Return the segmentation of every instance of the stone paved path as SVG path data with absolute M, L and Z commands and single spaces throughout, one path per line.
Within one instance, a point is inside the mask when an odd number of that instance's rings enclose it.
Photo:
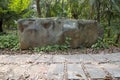
M 39 54 L 29 55 L 26 54 L 22 55 L 0 55 L 0 80 L 120 80 L 120 53 L 115 53 L 111 54 L 89 54 L 71 55 L 43 55 Z

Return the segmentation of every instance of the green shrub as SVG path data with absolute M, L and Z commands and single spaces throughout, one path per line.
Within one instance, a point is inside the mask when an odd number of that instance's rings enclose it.
M 18 36 L 15 34 L 1 34 L 0 37 L 0 49 L 7 49 L 5 48 L 9 49 L 14 50 L 14 51 L 19 49 L 19 43 Z M 56 45 L 58 44 L 54 45 L 50 45 L 43 47 L 38 47 L 32 48 L 32 51 L 37 51 L 35 52 L 44 51 L 52 51 L 61 50 L 65 50 L 69 49 L 69 44 L 70 38 L 66 38 L 65 44 L 63 45 Z
M 16 34 L 6 34 L 8 35 L 3 34 L 5 35 L 0 35 L 0 49 L 4 49 L 7 48 L 13 50 L 18 50 L 19 48 L 18 42 L 18 38 Z
M 39 52 L 42 51 L 51 51 L 64 50 L 68 50 L 69 48 L 71 38 L 67 37 L 66 36 L 65 43 L 66 44 L 60 45 L 55 44 L 57 45 L 50 45 L 43 47 L 39 47 L 33 48 L 33 51 Z
M 68 46 L 64 45 L 47 45 L 49 46 L 41 47 L 37 47 L 33 48 L 33 51 L 37 52 L 44 51 L 54 51 L 61 50 L 65 50 L 69 49 Z
M 104 39 L 100 38 L 98 38 L 97 42 L 91 46 L 93 49 L 97 49 L 104 48 L 108 48 L 109 47 L 108 43 L 105 43 Z

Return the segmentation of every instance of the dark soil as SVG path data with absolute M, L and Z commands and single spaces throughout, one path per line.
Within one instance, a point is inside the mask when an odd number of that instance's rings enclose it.
M 37 54 L 35 53 L 42 54 L 46 54 L 50 55 L 48 54 L 57 55 L 62 55 L 60 54 L 68 55 L 81 54 L 99 54 L 104 53 L 102 54 L 106 53 L 104 54 L 109 53 L 116 53 L 120 52 L 120 47 L 115 47 L 113 46 L 108 49 L 93 49 L 89 48 L 81 49 L 71 49 L 64 51 L 59 51 L 61 50 L 57 51 L 49 52 L 50 51 L 43 52 L 45 51 L 35 52 L 31 50 L 21 50 L 13 51 L 9 49 L 0 49 L 0 54 L 7 54 L 11 55 L 16 54 L 14 55 L 21 54 Z

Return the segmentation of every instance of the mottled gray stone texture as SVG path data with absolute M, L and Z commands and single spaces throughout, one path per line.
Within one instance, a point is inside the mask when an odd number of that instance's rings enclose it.
M 45 18 L 36 18 L 38 19 L 32 18 L 28 18 L 30 19 L 22 19 L 18 20 L 19 35 L 20 43 L 20 48 L 23 49 L 27 49 L 33 47 L 39 46 L 40 47 L 50 45 L 59 44 L 61 45 L 65 43 L 66 37 L 67 37 L 71 38 L 70 43 L 70 47 L 73 48 L 77 48 L 82 46 L 86 47 L 90 47 L 91 45 L 95 43 L 98 38 L 98 37 L 103 35 L 103 30 L 102 33 L 99 24 L 94 20 L 83 20 L 67 19 L 61 19 Z

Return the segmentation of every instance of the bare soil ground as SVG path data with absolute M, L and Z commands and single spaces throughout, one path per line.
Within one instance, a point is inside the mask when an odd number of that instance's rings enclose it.
M 117 47 L 113 46 L 108 49 L 93 49 L 89 48 L 81 49 L 71 49 L 64 51 L 59 51 L 61 50 L 57 51 L 50 52 L 48 51 L 43 51 L 37 52 L 30 50 L 21 50 L 13 51 L 9 49 L 0 49 L 0 54 L 7 54 L 11 55 L 16 54 L 32 54 L 36 53 L 41 54 L 49 54 L 56 55 L 56 54 L 60 55 L 60 54 L 64 55 L 68 55 L 81 54 L 95 54 L 108 53 L 115 53 L 120 52 L 120 47 Z

